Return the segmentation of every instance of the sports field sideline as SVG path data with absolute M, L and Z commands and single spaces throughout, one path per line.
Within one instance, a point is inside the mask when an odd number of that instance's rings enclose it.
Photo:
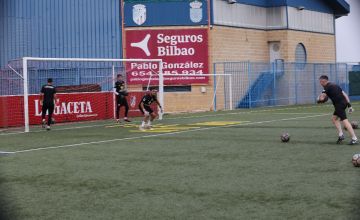
M 139 118 L 128 124 L 116 124 L 112 121 L 91 122 L 87 123 L 55 125 L 49 132 L 34 127 L 30 133 L 11 134 L 5 133 L 0 135 L 1 190 L 4 194 L 1 206 L 7 206 L 10 215 L 16 212 L 18 219 L 280 219 L 355 219 L 359 204 L 358 194 L 360 189 L 359 175 L 360 169 L 352 166 L 351 161 L 352 155 L 360 152 L 360 145 L 348 146 L 349 137 L 343 145 L 336 145 L 337 135 L 330 120 L 334 108 L 330 105 L 308 105 L 257 109 L 172 115 L 165 116 L 164 120 L 155 122 L 154 130 L 138 131 Z M 350 120 L 360 120 L 360 103 L 354 102 L 355 113 L 350 116 Z M 281 143 L 280 136 L 283 132 L 290 132 L 291 138 L 290 143 Z

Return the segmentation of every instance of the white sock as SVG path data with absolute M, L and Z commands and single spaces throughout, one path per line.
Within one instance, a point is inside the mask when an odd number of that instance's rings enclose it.
M 145 121 L 142 121 L 142 122 L 141 126 L 144 127 L 145 125 Z
M 352 140 L 357 140 L 357 138 L 355 134 L 352 138 Z
M 343 132 L 339 132 L 339 137 L 340 137 L 344 135 Z
M 147 124 L 149 126 L 151 126 L 151 121 L 149 120 Z

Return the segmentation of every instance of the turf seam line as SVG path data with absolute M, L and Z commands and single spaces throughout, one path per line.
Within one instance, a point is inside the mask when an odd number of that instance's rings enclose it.
M 48 147 L 34 148 L 25 150 L 11 151 L 13 152 L 7 151 L 8 154 L 14 154 L 30 152 L 37 151 L 55 149 L 63 148 L 67 148 L 81 146 L 95 144 L 99 144 L 119 141 L 132 140 L 144 138 L 148 138 L 164 136 L 171 135 L 186 133 L 199 131 L 210 130 L 220 128 L 236 127 L 237 126 L 241 127 L 242 126 L 258 124 L 268 123 L 293 120 L 302 119 L 304 119 L 318 117 L 327 116 L 332 114 L 321 114 L 317 115 L 307 116 L 288 118 L 282 119 L 269 120 L 265 121 L 252 122 L 241 124 L 226 125 L 224 126 L 209 127 L 194 129 L 189 130 L 166 133 L 147 135 L 132 137 L 122 138 L 112 139 L 100 141 L 85 142 L 74 144 L 63 145 L 53 146 Z

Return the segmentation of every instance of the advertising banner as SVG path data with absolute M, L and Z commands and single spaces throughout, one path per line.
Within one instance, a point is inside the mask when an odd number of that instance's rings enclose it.
M 113 92 L 95 92 L 93 93 L 79 93 L 57 94 L 58 101 L 55 107 L 54 114 L 54 118 L 57 123 L 62 122 L 73 122 L 91 120 L 102 120 L 114 118 L 114 107 Z M 0 127 L 5 127 L 24 126 L 23 96 L 0 96 L 0 102 L 2 107 L 0 117 Z M 41 107 L 39 99 L 39 95 L 29 95 L 29 120 L 31 125 L 41 124 Z M 129 106 L 129 117 L 138 117 L 142 115 L 138 108 L 138 105 L 142 97 L 146 93 L 142 92 L 130 92 L 127 97 Z M 121 117 L 123 117 L 124 111 L 124 107 L 121 108 Z
M 126 58 L 163 59 L 163 71 L 165 78 L 165 85 L 174 85 L 203 84 L 207 84 L 209 80 L 208 76 L 193 76 L 191 75 L 209 74 L 208 59 L 208 40 L 207 29 L 200 28 L 194 29 L 138 30 L 126 30 Z M 151 85 L 158 85 L 158 63 L 134 62 L 128 62 L 126 66 L 127 70 L 127 76 L 128 84 L 140 84 L 147 85 L 150 79 Z M 187 76 L 166 76 L 166 74 L 187 74 Z

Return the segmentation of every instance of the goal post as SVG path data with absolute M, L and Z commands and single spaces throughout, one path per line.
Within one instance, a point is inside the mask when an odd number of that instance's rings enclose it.
M 158 87 L 158 100 L 165 112 L 159 110 L 159 119 L 163 119 L 163 114 L 206 111 L 231 110 L 235 108 L 237 104 L 233 101 L 234 95 L 234 88 L 231 74 L 210 74 L 206 73 L 200 74 L 172 74 L 168 72 L 168 66 L 164 74 L 164 62 L 160 59 L 109 59 L 87 58 L 53 58 L 25 57 L 19 60 L 11 61 L 6 69 L 0 69 L 0 102 L 2 106 L 0 110 L 0 134 L 3 131 L 17 129 L 16 131 L 28 132 L 34 128 L 40 128 L 42 110 L 40 105 L 39 96 L 41 87 L 46 84 L 48 78 L 52 78 L 57 91 L 58 102 L 55 106 L 54 117 L 56 123 L 90 121 L 114 119 L 116 110 L 116 98 L 113 90 L 117 75 L 121 74 L 126 84 L 129 95 L 127 99 L 130 108 L 129 117 L 137 117 L 141 116 L 138 106 L 140 100 L 150 87 Z M 188 83 L 180 84 L 178 82 L 202 81 L 207 83 L 199 84 L 192 84 Z M 175 86 L 189 89 L 179 91 L 174 90 Z M 124 108 L 119 112 L 124 115 Z M 201 80 L 205 78 L 209 80 Z
M 151 63 L 158 68 L 151 69 L 151 71 L 161 76 L 162 59 L 109 59 L 87 58 L 54 58 L 24 57 L 18 60 L 9 61 L 8 67 L 0 70 L 0 103 L 4 104 L 0 110 L 0 132 L 13 130 L 28 132 L 34 125 L 38 127 L 41 121 L 41 107 L 39 104 L 39 95 L 42 85 L 45 85 L 47 78 L 53 78 L 55 87 L 57 88 L 57 96 L 60 101 L 59 105 L 55 105 L 55 109 L 54 113 L 56 122 L 72 122 L 88 120 L 111 119 L 115 116 L 115 98 L 113 90 L 117 73 L 123 75 L 123 79 L 126 83 L 130 72 L 142 73 L 130 64 L 135 64 L 140 65 L 146 63 Z M 129 95 L 127 98 L 130 106 L 129 116 L 139 116 L 140 112 L 137 106 L 138 102 L 145 93 L 144 88 L 150 83 L 147 81 L 126 84 Z M 159 102 L 163 100 L 160 93 Z M 121 111 L 122 116 L 124 112 L 122 108 Z
M 23 58 L 22 62 L 23 70 L 23 76 L 24 94 L 24 130 L 25 132 L 29 132 L 30 131 L 29 124 L 29 102 L 28 97 L 29 93 L 28 86 L 28 73 L 27 64 L 28 60 L 27 58 Z
M 159 97 L 163 98 L 161 101 L 165 104 L 164 109 L 164 113 L 169 114 L 176 113 L 199 112 L 223 110 L 231 110 L 235 109 L 235 103 L 233 100 L 233 96 L 234 90 L 232 84 L 232 74 L 203 74 L 163 74 L 159 81 Z M 177 85 L 172 85 L 172 80 L 201 80 L 204 78 L 209 78 L 209 83 L 205 84 Z M 176 90 L 176 88 L 183 88 L 187 86 L 188 90 Z

